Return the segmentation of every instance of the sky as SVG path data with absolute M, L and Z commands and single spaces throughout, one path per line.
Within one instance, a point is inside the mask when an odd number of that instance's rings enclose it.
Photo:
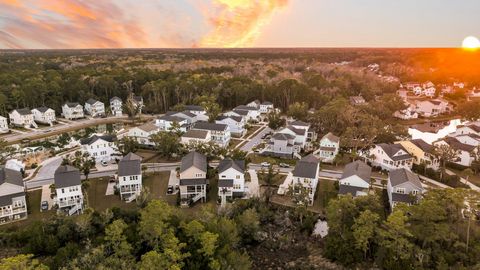
M 0 0 L 0 49 L 110 48 L 181 48 L 204 47 L 460 47 L 463 39 L 468 36 L 480 36 L 480 0 Z

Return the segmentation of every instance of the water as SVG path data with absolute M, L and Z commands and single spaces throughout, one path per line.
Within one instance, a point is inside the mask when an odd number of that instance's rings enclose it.
M 435 132 L 426 131 L 422 131 L 416 128 L 409 128 L 407 132 L 411 135 L 412 139 L 421 139 L 430 144 L 431 144 L 439 139 L 443 138 L 449 134 L 454 132 L 456 131 L 458 126 L 464 124 L 460 119 L 453 119 L 455 120 L 450 120 L 448 125 L 443 126 L 445 127 L 440 128 Z

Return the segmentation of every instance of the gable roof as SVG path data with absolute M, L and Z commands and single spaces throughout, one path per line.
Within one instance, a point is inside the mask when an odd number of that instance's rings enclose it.
M 221 160 L 217 169 L 218 169 L 218 173 L 221 173 L 231 168 L 243 173 L 245 169 L 245 161 L 243 160 L 236 160 L 228 159 L 224 159 L 222 160 Z
M 84 145 L 87 144 L 89 145 L 95 142 L 100 139 L 104 140 L 108 142 L 113 142 L 117 139 L 115 135 L 94 135 L 88 138 L 84 138 L 80 140 L 80 144 Z
M 126 176 L 137 175 L 141 175 L 141 162 L 142 158 L 134 153 L 130 153 L 125 156 L 122 159 L 118 164 L 118 176 Z
M 276 132 L 278 133 L 273 134 L 272 138 L 276 140 L 290 140 L 296 138 L 293 135 L 284 133 L 280 133 Z
M 65 105 L 70 108 L 74 108 L 78 106 L 82 106 L 78 103 L 76 102 L 68 102 L 63 105 Z
M 292 172 L 293 176 L 298 177 L 309 178 L 313 179 L 317 176 L 319 162 L 317 158 L 311 154 L 305 157 L 304 157 L 299 161 L 297 163 L 293 171 Z
M 213 123 L 205 122 L 196 122 L 193 127 L 193 129 L 211 130 L 214 131 L 225 131 L 228 127 L 228 125 L 222 124 Z
M 180 122 L 186 120 L 183 118 L 178 116 L 172 115 L 164 115 L 162 116 L 157 119 L 171 122 Z
M 339 143 L 339 137 L 334 135 L 333 133 L 329 132 L 327 134 L 323 136 L 321 140 L 326 139 L 327 139 L 333 142 L 338 143 Z
M 97 102 L 98 102 L 100 101 L 90 98 L 85 102 L 88 104 L 92 105 L 96 103 Z
M 187 138 L 189 138 L 206 139 L 209 133 L 209 131 L 207 130 L 197 130 L 191 129 L 189 130 L 181 136 Z
M 236 107 L 235 106 L 234 110 L 255 111 L 259 110 L 257 109 L 259 108 L 244 105 L 240 105 Z
M 63 165 L 58 168 L 57 169 L 54 174 L 54 178 L 55 188 L 61 188 L 79 185 L 81 185 L 80 171 L 76 168 L 72 166 L 68 165 Z
M 12 111 L 12 114 L 15 110 L 16 111 L 21 115 L 28 115 L 32 114 L 31 110 L 27 108 L 22 108 L 20 109 L 16 109 Z
M 262 105 L 273 105 L 273 103 L 268 101 L 265 101 L 260 104 Z
M 460 150 L 465 151 L 470 153 L 471 152 L 476 148 L 475 146 L 462 143 L 457 139 L 453 137 L 446 137 L 442 140 L 444 141 L 451 147 L 456 150 Z
M 290 125 L 297 126 L 303 126 L 308 127 L 309 125 L 309 124 L 300 120 L 295 120 L 291 122 Z
M 6 168 L 2 165 L 0 168 L 0 185 L 7 183 L 19 186 L 24 186 L 23 179 L 23 177 L 20 171 L 18 171 L 11 169 Z
M 185 110 L 192 111 L 205 111 L 205 110 L 202 106 L 198 105 L 185 105 Z
M 207 160 L 206 156 L 202 154 L 195 151 L 188 153 L 187 155 L 182 158 L 181 163 L 180 172 L 182 172 L 192 167 L 194 167 L 206 173 L 207 171 Z
M 390 182 L 392 187 L 394 187 L 404 183 L 409 182 L 415 186 L 420 189 L 423 189 L 422 185 L 418 176 L 410 171 L 406 169 L 402 168 L 403 169 L 399 169 L 390 171 L 389 176 L 389 180 Z
M 147 123 L 142 125 L 137 127 L 137 128 L 146 132 L 149 132 L 154 131 L 160 129 L 155 124 L 151 123 Z
M 115 101 L 120 101 L 121 102 L 122 101 L 119 97 L 115 96 L 111 98 L 110 101 L 110 102 Z
M 369 166 L 365 163 L 359 160 L 357 160 L 346 165 L 342 174 L 341 179 L 344 179 L 353 175 L 356 175 L 368 183 L 370 183 L 371 172 L 372 170 L 370 166 Z
M 306 129 L 302 129 L 296 128 L 292 126 L 287 126 L 286 128 L 292 131 L 297 135 L 305 135 L 307 131 Z
M 228 116 L 222 115 L 216 118 L 218 119 L 215 120 L 221 121 L 227 119 L 231 119 L 236 122 L 241 122 L 243 118 L 239 116 Z
M 423 140 L 421 139 L 413 139 L 415 140 L 411 140 L 410 142 L 419 148 L 423 151 L 427 153 L 433 153 L 434 149 L 434 147 Z
M 44 113 L 50 109 L 51 108 L 45 107 L 47 106 L 44 106 L 40 107 L 34 109 L 40 112 L 43 113 Z
M 233 108 L 233 112 L 237 113 L 236 114 L 244 116 L 248 115 L 248 110 L 234 109 Z
M 358 191 L 363 193 L 368 192 L 368 189 L 367 189 L 360 187 L 349 185 L 347 185 L 339 184 L 339 194 L 350 194 L 353 196 L 357 196 Z
M 394 161 L 402 160 L 411 158 L 412 156 L 409 154 L 408 153 L 402 145 L 398 144 L 389 144 L 383 143 L 377 145 L 382 148 L 385 153 Z M 401 150 L 402 150 L 407 153 L 406 154 L 399 156 L 394 156 Z

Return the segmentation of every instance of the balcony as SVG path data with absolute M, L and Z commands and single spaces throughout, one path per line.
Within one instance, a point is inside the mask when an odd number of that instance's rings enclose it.
M 83 201 L 80 199 L 73 199 L 75 200 L 57 201 L 57 203 L 60 209 L 61 208 L 68 207 L 80 204 L 83 204 Z
M 135 193 L 139 191 L 140 191 L 140 187 L 133 186 L 135 187 L 127 186 L 121 186 L 120 189 L 120 193 Z
M 0 217 L 4 217 L 13 215 L 27 212 L 27 210 L 25 206 L 24 207 L 20 207 L 10 210 L 0 210 Z

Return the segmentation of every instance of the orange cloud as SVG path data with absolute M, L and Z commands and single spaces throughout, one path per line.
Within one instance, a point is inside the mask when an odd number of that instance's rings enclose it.
M 261 33 L 262 27 L 271 21 L 272 17 L 276 11 L 284 7 L 288 4 L 288 0 L 212 0 L 216 11 L 209 15 L 209 22 L 213 25 L 214 29 L 200 40 L 200 46 L 205 47 L 247 47 L 252 46 Z

